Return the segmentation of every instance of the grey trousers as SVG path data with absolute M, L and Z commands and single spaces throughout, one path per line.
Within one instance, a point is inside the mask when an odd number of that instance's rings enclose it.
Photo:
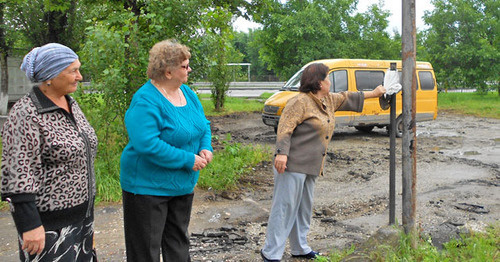
M 313 251 L 307 244 L 307 234 L 309 230 L 311 221 L 314 187 L 317 176 L 308 175 L 300 173 L 290 172 L 285 171 L 283 174 L 278 174 L 274 167 L 274 186 L 273 199 L 268 224 L 265 243 L 262 252 L 266 258 L 274 260 L 280 260 L 283 255 L 287 238 L 288 237 L 292 255 L 302 255 Z

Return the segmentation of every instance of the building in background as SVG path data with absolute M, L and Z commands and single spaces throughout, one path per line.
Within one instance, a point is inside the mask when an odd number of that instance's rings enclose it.
M 27 93 L 28 93 L 32 86 L 32 83 L 28 79 L 23 71 L 20 70 L 20 66 L 22 62 L 22 58 L 8 57 L 8 79 L 9 77 L 8 85 L 8 100 L 9 108 L 19 99 Z M 0 81 L 2 77 L 0 73 Z

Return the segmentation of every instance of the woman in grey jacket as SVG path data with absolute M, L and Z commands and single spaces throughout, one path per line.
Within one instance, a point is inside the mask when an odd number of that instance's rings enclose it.
M 327 148 L 335 127 L 335 111 L 351 111 L 362 112 L 365 98 L 379 97 L 385 93 L 385 87 L 379 86 L 370 92 L 349 92 L 329 93 L 331 83 L 328 76 L 329 67 L 320 63 L 315 63 L 306 67 L 303 71 L 298 95 L 288 101 L 279 121 L 274 164 L 274 186 L 273 199 L 264 247 L 261 251 L 261 255 L 264 261 L 279 261 L 282 257 L 285 247 L 286 238 L 289 238 L 292 257 L 312 259 L 319 255 L 307 245 L 307 234 L 309 230 L 312 210 L 314 186 L 317 176 L 322 174 Z

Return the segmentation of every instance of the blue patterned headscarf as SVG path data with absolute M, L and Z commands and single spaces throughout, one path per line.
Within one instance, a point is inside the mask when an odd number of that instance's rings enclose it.
M 56 43 L 50 43 L 43 46 L 34 48 L 24 58 L 20 69 L 25 72 L 30 81 L 36 83 L 43 82 L 54 78 L 78 58 L 77 54 L 69 48 L 63 45 Z

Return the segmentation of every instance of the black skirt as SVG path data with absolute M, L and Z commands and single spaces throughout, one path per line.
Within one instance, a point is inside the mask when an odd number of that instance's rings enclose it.
M 93 247 L 94 227 L 94 217 L 90 216 L 80 221 L 57 230 L 49 230 L 45 232 L 45 248 L 40 254 L 30 255 L 27 251 L 21 250 L 22 242 L 22 237 L 19 235 L 19 251 L 21 261 L 49 261 L 72 262 L 97 262 L 95 251 Z

